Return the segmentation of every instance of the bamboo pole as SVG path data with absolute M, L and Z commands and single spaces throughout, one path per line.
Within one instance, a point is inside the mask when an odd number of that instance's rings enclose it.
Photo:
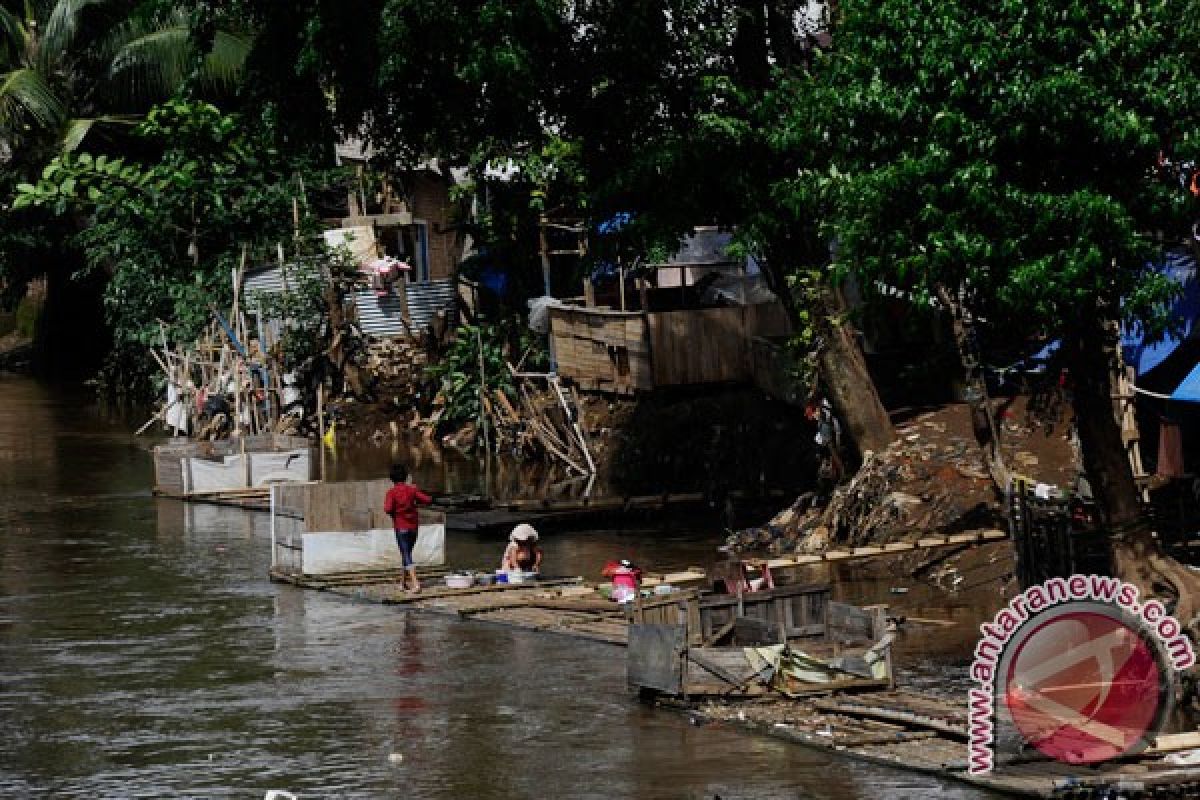
M 323 395 L 324 391 L 323 380 L 317 385 L 316 411 L 318 422 L 318 428 L 319 438 L 318 447 L 320 454 L 320 478 L 322 481 L 326 480 L 325 457 L 325 427 L 323 413 Z
M 481 332 L 481 328 L 478 324 L 475 329 L 477 344 L 480 377 L 479 396 L 479 422 L 484 441 L 484 498 L 490 497 L 491 469 L 490 471 L 491 442 L 486 411 L 486 393 L 487 387 L 484 355 Z
M 597 471 L 578 420 L 578 412 L 573 413 L 569 407 L 557 376 L 552 376 L 549 381 L 557 396 L 566 417 L 566 421 L 574 433 L 587 465 L 588 474 L 593 474 Z

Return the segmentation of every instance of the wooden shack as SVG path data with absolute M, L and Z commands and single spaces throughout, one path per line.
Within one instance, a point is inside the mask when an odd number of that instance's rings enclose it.
M 286 484 L 271 487 L 271 507 L 272 573 L 287 575 L 320 575 L 400 569 L 402 564 L 391 521 L 383 511 L 384 499 L 392 484 L 386 480 L 326 483 Z M 423 568 L 445 564 L 445 513 L 421 508 L 418 538 L 414 552 L 415 563 Z
M 572 380 L 585 389 L 627 394 L 668 386 L 730 382 L 752 382 L 756 374 L 752 338 L 786 335 L 790 329 L 786 313 L 778 302 L 749 305 L 653 312 L 628 312 L 595 307 L 569 305 L 550 308 L 550 331 L 559 374 Z
M 881 607 L 865 609 L 832 601 L 829 586 L 794 585 L 739 595 L 704 593 L 692 590 L 634 602 L 630 610 L 627 673 L 629 685 L 674 695 L 736 694 L 745 695 L 763 694 L 772 689 L 795 695 L 847 689 L 886 688 L 894 684 L 885 610 Z M 771 657 L 804 666 L 785 670 L 780 661 L 770 664 Z
M 155 494 L 189 499 L 200 499 L 260 489 L 265 493 L 266 487 L 278 483 L 313 480 L 310 442 L 304 438 L 269 433 L 226 440 L 195 442 L 187 439 L 154 447 Z

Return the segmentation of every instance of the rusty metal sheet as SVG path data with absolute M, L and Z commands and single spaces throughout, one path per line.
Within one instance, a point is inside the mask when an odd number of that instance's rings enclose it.
M 686 647 L 686 627 L 681 625 L 643 624 L 632 624 L 629 628 L 628 640 L 627 681 L 633 687 L 654 689 L 671 694 L 681 694 L 683 686 L 683 666 Z

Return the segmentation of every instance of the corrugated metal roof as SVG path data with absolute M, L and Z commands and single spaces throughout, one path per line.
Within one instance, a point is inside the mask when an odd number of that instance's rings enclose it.
M 252 302 L 253 293 L 280 293 L 284 291 L 282 269 L 279 265 L 247 272 L 243 281 L 243 294 Z
M 243 279 L 243 295 L 249 305 L 254 305 L 254 294 L 261 293 L 279 294 L 283 292 L 285 288 L 295 290 L 304 274 L 313 274 L 315 267 L 306 265 L 288 264 L 286 268 L 286 276 L 283 267 L 278 265 L 250 270 L 245 275 Z
M 365 333 L 382 337 L 405 335 L 407 331 L 404 323 L 401 304 L 397 295 L 389 295 L 382 298 L 378 297 L 371 290 L 361 290 L 354 293 L 354 299 L 358 314 L 360 327 Z M 458 287 L 453 279 L 406 284 L 410 325 L 414 332 L 425 328 L 437 312 L 444 309 L 454 309 Z

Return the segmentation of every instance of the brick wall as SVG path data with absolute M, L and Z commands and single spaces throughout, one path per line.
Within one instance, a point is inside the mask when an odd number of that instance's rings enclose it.
M 448 230 L 454 222 L 449 195 L 449 184 L 444 178 L 432 172 L 409 173 L 405 180 L 412 206 L 413 220 L 427 223 L 430 278 L 434 280 L 453 277 L 461 255 L 461 245 L 456 231 Z

